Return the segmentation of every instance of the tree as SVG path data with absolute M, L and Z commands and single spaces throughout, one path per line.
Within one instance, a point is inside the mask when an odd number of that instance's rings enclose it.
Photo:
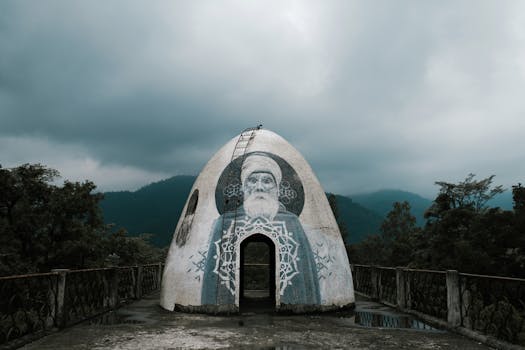
M 33 272 L 38 271 L 37 266 L 43 264 L 42 257 L 46 249 L 44 244 L 45 232 L 49 227 L 49 203 L 53 188 L 48 184 L 59 176 L 58 172 L 38 164 L 32 165 L 26 164 L 16 168 L 10 169 L 0 168 L 0 217 L 0 236 L 2 240 L 0 248 L 0 272 L 4 274 L 8 271 L 19 272 Z
M 522 186 L 519 182 L 518 185 L 512 186 L 513 200 L 514 203 L 513 208 L 515 212 L 521 213 L 525 213 L 525 187 Z
M 153 246 L 149 241 L 151 234 L 145 234 L 134 237 L 128 237 L 125 229 L 121 228 L 116 231 L 107 237 L 107 259 L 106 263 L 109 265 L 115 265 L 126 266 L 150 263 L 155 263 L 165 260 L 167 253 L 167 248 L 161 249 Z
M 386 218 L 383 222 L 380 229 L 384 247 L 383 253 L 389 266 L 406 266 L 412 261 L 415 250 L 415 240 L 420 233 L 420 229 L 416 224 L 416 219 L 410 212 L 410 204 L 406 201 L 402 202 L 395 202 L 391 211 L 388 213 Z
M 455 269 L 465 272 L 522 277 L 525 265 L 522 247 L 524 243 L 520 228 L 519 219 L 525 200 L 525 194 L 520 185 L 512 187 L 515 201 L 514 211 L 506 211 L 499 208 L 489 208 L 486 203 L 497 194 L 503 192 L 502 186 L 492 186 L 493 176 L 478 181 L 474 180 L 474 174 L 469 174 L 465 180 L 457 184 L 453 184 L 445 182 L 435 182 L 441 187 L 438 195 L 429 209 L 426 213 L 426 217 L 430 219 L 425 227 L 423 236 L 426 241 L 426 246 L 422 253 L 417 258 L 415 264 L 420 267 L 436 269 Z
M 514 271 L 514 275 L 518 276 L 525 277 L 525 188 L 519 182 L 518 185 L 512 186 L 513 199 L 514 205 L 513 204 L 514 214 L 514 230 L 515 234 L 512 240 L 510 239 L 512 245 L 508 250 L 507 248 L 506 256 L 510 262 L 512 271 Z
M 416 224 L 416 219 L 410 212 L 410 204 L 406 201 L 393 203 L 392 209 L 387 215 L 380 228 L 380 234 L 367 236 L 361 243 L 351 245 L 348 249 L 352 262 L 357 263 L 390 266 L 408 266 L 413 260 L 414 255 L 417 250 L 417 243 L 421 234 L 421 230 Z
M 103 197 L 102 193 L 97 193 L 95 184 L 89 181 L 79 182 L 65 181 L 61 187 L 54 184 L 59 176 L 59 172 L 39 164 L 25 164 L 21 166 L 9 169 L 0 168 L 0 275 L 8 275 L 35 272 L 46 272 L 53 268 L 67 268 L 71 269 L 91 267 L 101 267 L 109 263 L 108 256 L 120 256 L 118 263 L 133 264 L 156 262 L 162 257 L 163 251 L 151 246 L 147 236 L 128 238 L 124 229 L 112 234 L 111 228 L 104 223 L 99 204 Z
M 433 206 L 425 213 L 425 218 L 437 218 L 444 211 L 451 209 L 456 209 L 461 208 L 470 209 L 479 212 L 487 208 L 485 204 L 497 194 L 505 192 L 501 185 L 490 188 L 495 174 L 483 179 L 475 181 L 475 174 L 470 173 L 463 181 L 456 184 L 440 181 L 434 183 L 441 187 Z
M 19 273 L 46 271 L 56 267 L 78 268 L 95 265 L 100 261 L 100 254 L 105 227 L 98 204 L 102 197 L 101 193 L 94 193 L 96 186 L 91 182 L 87 181 L 83 183 L 66 181 L 62 187 L 52 184 L 59 176 L 59 172 L 39 164 L 25 164 L 11 169 L 0 169 L 0 190 L 2 194 L 0 202 L 0 225 L 2 241 L 2 268 L 2 272 Z
M 349 259 L 351 263 L 374 265 L 390 266 L 388 260 L 387 262 L 383 253 L 384 249 L 384 242 L 378 234 L 374 234 L 368 236 L 362 241 L 358 243 L 346 246 Z

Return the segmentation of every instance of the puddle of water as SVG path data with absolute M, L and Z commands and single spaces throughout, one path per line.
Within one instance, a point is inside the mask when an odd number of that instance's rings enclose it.
M 143 324 L 147 322 L 142 319 L 133 318 L 132 316 L 128 315 L 123 315 L 113 311 L 104 314 L 98 317 L 92 319 L 88 321 L 90 325 L 105 325 L 128 324 Z
M 367 327 L 397 328 L 411 329 L 437 332 L 441 332 L 441 330 L 435 328 L 409 315 L 393 315 L 363 311 L 355 311 L 355 323 L 362 326 Z

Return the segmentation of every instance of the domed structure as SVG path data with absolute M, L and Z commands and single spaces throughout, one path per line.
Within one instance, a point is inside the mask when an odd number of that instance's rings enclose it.
M 273 310 L 298 312 L 331 310 L 354 305 L 354 293 L 351 271 L 341 235 L 325 194 L 311 168 L 297 150 L 276 133 L 258 127 L 247 129 L 232 139 L 216 153 L 206 165 L 196 180 L 176 228 L 167 258 L 162 283 L 160 304 L 164 309 L 203 312 L 236 312 L 251 301 L 266 302 Z

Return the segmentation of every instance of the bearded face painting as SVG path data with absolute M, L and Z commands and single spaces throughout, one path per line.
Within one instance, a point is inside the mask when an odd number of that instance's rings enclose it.
M 214 223 L 205 266 L 201 299 L 202 305 L 230 305 L 236 303 L 236 296 L 239 292 L 238 282 L 239 248 L 243 241 L 253 235 L 263 235 L 272 240 L 275 247 L 276 273 L 277 277 L 275 287 L 281 304 L 300 304 L 311 305 L 320 303 L 319 280 L 315 261 L 309 241 L 298 218 L 304 206 L 304 188 L 295 170 L 283 159 L 271 153 L 263 152 L 253 152 L 235 159 L 224 170 L 216 186 L 216 203 L 220 216 Z
M 353 306 L 355 302 L 352 274 L 342 236 L 322 186 L 306 160 L 297 149 L 276 133 L 259 127 L 246 129 L 231 139 L 212 156 L 195 179 L 184 208 L 177 222 L 163 272 L 160 299 L 160 305 L 167 310 L 181 310 L 186 312 L 233 313 L 249 309 L 253 305 L 262 306 L 276 312 L 295 312 L 336 310 Z

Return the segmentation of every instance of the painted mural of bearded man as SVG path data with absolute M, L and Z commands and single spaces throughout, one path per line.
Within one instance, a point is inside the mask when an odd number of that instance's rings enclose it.
M 278 256 L 276 273 L 279 277 L 278 286 L 281 304 L 299 304 L 308 305 L 320 303 L 319 284 L 315 262 L 310 245 L 297 215 L 286 210 L 285 206 L 279 200 L 279 188 L 282 178 L 282 170 L 276 161 L 264 153 L 252 153 L 247 156 L 242 164 L 240 175 L 243 194 L 243 203 L 236 209 L 225 213 L 216 220 L 207 256 L 206 269 L 203 277 L 202 304 L 235 304 L 235 296 L 239 289 L 236 285 L 236 267 L 238 250 L 242 241 L 254 234 L 261 234 L 267 236 L 274 242 Z

